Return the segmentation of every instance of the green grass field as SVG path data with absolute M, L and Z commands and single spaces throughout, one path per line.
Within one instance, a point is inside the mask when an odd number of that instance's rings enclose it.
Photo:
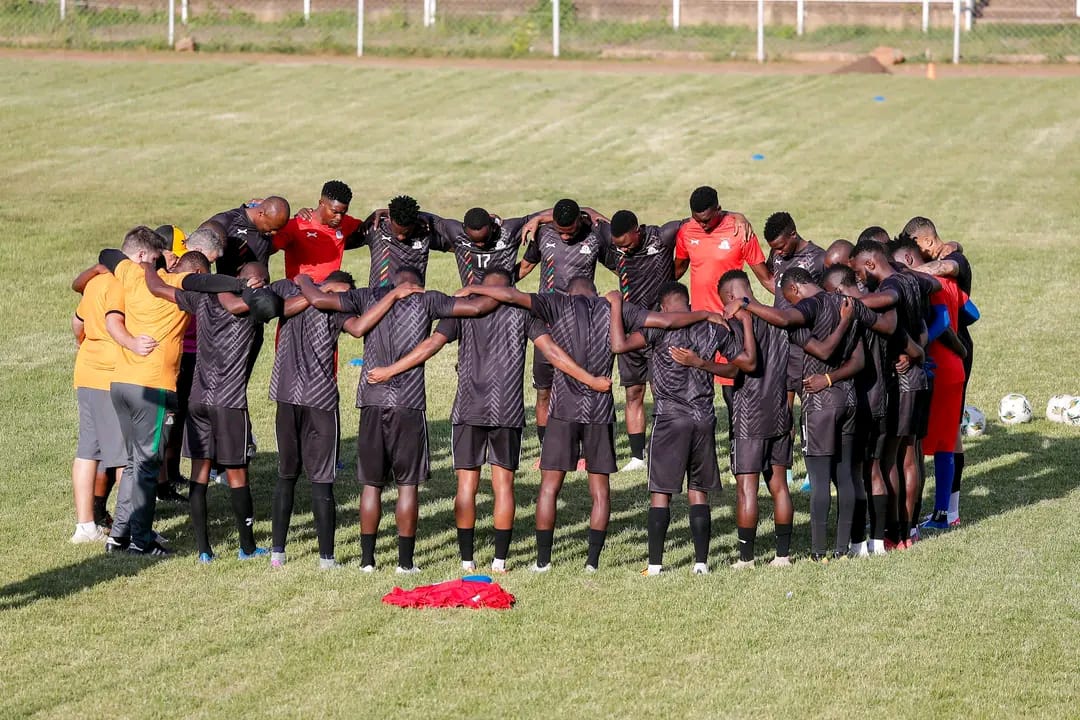
M 0 717 L 344 717 L 981 717 L 1079 717 L 1080 581 L 1078 570 L 1080 431 L 1040 419 L 1050 394 L 1079 391 L 1075 305 L 1080 225 L 1080 81 L 1073 79 L 918 80 L 894 77 L 783 77 L 544 73 L 231 64 L 79 63 L 9 57 L 0 59 L 0 165 L 3 169 L 0 282 L 8 294 L 0 307 L 0 538 Z M 186 228 L 251 196 L 281 192 L 297 207 L 314 203 L 322 182 L 334 176 L 351 183 L 358 215 L 405 191 L 431 210 L 456 216 L 476 203 L 510 216 L 570 195 L 607 212 L 629 206 L 651 223 L 682 216 L 692 187 L 715 183 L 725 205 L 746 212 L 759 228 L 772 210 L 792 211 L 804 236 L 824 244 L 874 223 L 895 230 L 914 213 L 934 217 L 944 237 L 963 242 L 976 269 L 976 367 L 969 400 L 992 416 L 1005 392 L 1027 393 L 1040 420 L 1010 429 L 995 423 L 969 447 L 961 529 L 886 558 L 735 573 L 725 569 L 735 546 L 730 486 L 716 501 L 713 575 L 693 578 L 684 499 L 675 503 L 664 577 L 644 580 L 646 494 L 643 473 L 613 479 L 613 522 L 600 573 L 582 574 L 589 495 L 580 476 L 565 486 L 552 574 L 530 576 L 536 472 L 521 473 L 517 533 L 504 586 L 519 598 L 512 612 L 408 611 L 382 606 L 379 598 L 393 587 L 393 517 L 384 517 L 379 574 L 319 573 L 306 487 L 299 492 L 287 568 L 235 562 L 235 530 L 224 491 L 211 489 L 211 534 L 222 560 L 197 568 L 185 509 L 164 507 L 158 525 L 180 552 L 160 564 L 104 557 L 99 547 L 71 546 L 70 466 L 76 435 L 70 278 L 133 225 L 172 222 Z M 448 415 L 454 384 L 452 349 L 427 366 L 434 476 L 422 492 L 417 584 L 448 579 L 456 573 Z M 259 540 L 269 541 L 269 501 L 276 471 L 271 404 L 265 397 L 271 357 L 263 353 L 249 393 L 260 452 L 253 469 Z M 339 482 L 339 560 L 359 557 L 354 464 L 356 367 L 341 372 L 346 469 Z M 482 494 L 477 560 L 491 560 L 490 494 Z M 798 495 L 794 551 L 804 556 L 809 546 L 808 499 Z M 430 286 L 446 290 L 456 287 L 451 258 L 433 259 Z M 772 557 L 772 508 L 764 500 L 758 557 Z M 345 267 L 365 278 L 368 257 L 354 251 Z M 342 358 L 362 355 L 360 342 L 342 340 Z M 530 430 L 525 453 L 530 467 L 537 446 Z

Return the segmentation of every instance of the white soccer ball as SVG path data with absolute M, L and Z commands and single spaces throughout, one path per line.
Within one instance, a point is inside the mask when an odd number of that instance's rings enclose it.
M 1080 397 L 1072 397 L 1069 403 L 1065 408 L 1063 412 L 1063 422 L 1072 426 L 1080 426 Z
M 969 437 L 974 437 L 982 435 L 985 431 L 986 423 L 985 415 L 977 408 L 973 406 L 966 406 L 962 417 L 961 428 L 962 434 Z
M 1066 409 L 1075 398 L 1073 396 L 1064 394 L 1051 397 L 1048 402 L 1046 412 L 1046 418 L 1053 422 L 1065 422 L 1064 413 Z
M 1013 425 L 1030 422 L 1032 420 L 1033 414 L 1030 402 L 1024 395 L 1016 393 L 1010 393 L 1001 399 L 999 406 L 999 418 L 1003 424 L 1009 425 Z

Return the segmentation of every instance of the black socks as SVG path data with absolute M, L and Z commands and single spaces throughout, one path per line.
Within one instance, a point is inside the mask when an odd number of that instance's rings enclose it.
M 253 504 L 250 487 L 246 485 L 238 488 L 230 488 L 230 498 L 236 520 L 241 548 L 246 555 L 254 552 L 256 548 L 253 532 L 254 515 Z
M 542 568 L 550 564 L 553 542 L 554 530 L 538 530 L 536 532 L 537 558 L 536 565 Z
M 495 529 L 494 538 L 495 551 L 494 552 L 494 557 L 499 560 L 506 560 L 512 537 L 513 529 L 504 529 L 506 530 Z
M 279 477 L 275 486 L 272 498 L 271 516 L 272 520 L 272 551 L 277 552 L 284 552 L 294 506 L 295 487 L 297 482 L 297 478 L 285 478 Z
M 208 539 L 207 520 L 207 486 L 193 481 L 189 485 L 189 499 L 190 513 L 192 521 L 197 549 L 200 554 L 205 553 L 212 555 L 212 550 Z
M 629 439 L 629 444 L 632 457 L 639 459 L 644 459 L 644 450 L 646 442 L 646 437 L 645 433 L 632 433 L 628 435 Z
M 398 566 L 406 570 L 411 569 L 414 565 L 415 536 L 406 536 L 398 535 Z
M 460 557 L 463 562 L 473 562 L 475 530 L 474 528 L 459 528 L 457 530 L 457 535 Z
M 361 544 L 361 567 L 374 566 L 375 562 L 376 533 L 369 534 L 361 534 L 360 540 Z
M 587 565 L 597 569 L 599 562 L 599 557 L 606 541 L 606 530 L 597 530 L 590 528 L 589 535 Z
M 793 524 L 790 523 L 786 524 L 775 524 L 776 544 L 776 557 L 788 557 L 790 554 L 790 545 L 793 529 Z
M 662 565 L 665 541 L 670 522 L 670 507 L 650 507 L 648 513 L 648 565 Z
M 711 539 L 711 512 L 709 504 L 690 504 L 689 513 L 689 523 L 695 551 L 695 563 L 706 563 L 708 556 Z
M 336 524 L 336 504 L 333 483 L 311 483 L 311 496 L 312 510 L 321 559 L 334 559 Z
M 740 561 L 747 562 L 752 562 L 754 559 L 755 545 L 757 530 L 756 526 L 747 528 L 738 527 L 737 532 Z

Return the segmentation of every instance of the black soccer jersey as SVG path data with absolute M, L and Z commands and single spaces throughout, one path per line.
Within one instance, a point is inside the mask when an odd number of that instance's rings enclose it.
M 385 367 L 395 362 L 412 350 L 430 335 L 431 324 L 434 319 L 450 317 L 454 309 L 455 299 L 437 291 L 428 291 L 398 300 L 382 319 L 364 338 L 364 364 L 357 392 L 356 407 L 401 407 L 426 411 L 426 392 L 424 366 L 417 366 L 383 383 L 367 384 L 368 367 Z M 358 288 L 341 294 L 342 311 L 357 315 L 361 314 L 378 302 L 391 288 Z
M 552 292 L 532 295 L 532 312 L 546 324 L 553 340 L 573 358 L 576 363 L 592 375 L 610 377 L 614 358 L 610 345 L 610 327 L 611 307 L 605 298 L 595 296 L 569 295 Z M 595 392 L 560 371 L 555 370 L 549 406 L 549 416 L 563 421 L 590 424 L 610 423 L 614 421 L 614 408 L 612 394 Z M 643 314 L 647 314 L 647 310 L 628 303 L 623 306 L 624 327 L 638 327 L 644 324 Z
M 547 333 L 543 323 L 522 308 L 501 304 L 495 311 L 483 317 L 465 319 L 449 318 L 439 321 L 435 331 L 459 343 L 457 366 L 458 378 L 457 390 L 451 412 L 451 422 L 455 425 L 520 428 L 524 426 L 523 378 L 527 341 Z
M 890 290 L 897 295 L 898 300 L 895 306 L 898 328 L 903 329 L 904 333 L 896 333 L 889 345 L 890 363 L 894 363 L 905 347 L 900 344 L 904 336 L 919 338 L 925 327 L 925 319 L 928 308 L 928 295 L 924 301 L 924 294 L 916 273 L 896 272 L 883 280 L 878 287 L 878 291 Z M 923 390 L 929 387 L 925 371 L 922 366 L 913 363 L 907 372 L 898 375 L 899 391 L 904 392 Z
M 783 257 L 774 253 L 769 257 L 769 269 L 774 274 L 775 284 L 774 307 L 787 308 L 791 306 L 782 295 L 781 286 L 784 273 L 795 267 L 801 268 L 809 272 L 815 283 L 820 285 L 824 271 L 825 251 L 809 240 L 804 248 L 796 251 L 789 257 Z
M 791 428 L 791 420 L 786 391 L 789 340 L 787 331 L 771 325 L 756 316 L 753 320 L 753 330 L 757 353 L 757 363 L 754 371 L 750 373 L 740 371 L 734 382 L 732 406 L 732 437 L 745 439 L 777 437 L 789 432 Z M 734 319 L 729 323 L 734 344 L 742 348 L 746 342 L 741 321 Z M 736 356 L 726 354 L 736 349 L 720 347 L 727 358 Z
M 888 390 L 895 381 L 895 372 L 888 360 L 886 339 L 868 327 L 860 325 L 861 337 L 865 354 L 865 368 L 854 378 L 857 397 L 857 403 L 861 411 L 867 412 L 871 417 L 880 418 L 886 416 Z
M 414 237 L 408 239 L 404 242 L 399 242 L 392 231 L 389 218 L 383 218 L 379 224 L 366 230 L 360 230 L 350 243 L 350 247 L 368 246 L 370 251 L 369 287 L 373 288 L 380 287 L 390 287 L 393 283 L 395 274 L 400 267 L 410 266 L 415 268 L 421 273 L 421 281 L 425 280 L 430 250 L 447 251 L 451 249 L 451 245 L 434 231 L 432 216 L 421 215 Z
M 688 348 L 701 357 L 712 359 L 719 349 L 727 357 L 733 357 L 741 353 L 741 345 L 734 341 L 726 327 L 708 322 L 700 322 L 685 328 L 669 330 L 646 328 L 638 329 L 650 345 L 649 377 L 655 402 L 652 413 L 656 416 L 679 415 L 697 420 L 714 419 L 714 397 L 715 377 L 707 371 L 678 364 L 670 355 L 670 348 Z
M 256 326 L 249 314 L 235 315 L 225 309 L 215 294 L 176 290 L 176 300 L 179 308 L 194 315 L 196 319 L 198 350 L 189 398 L 189 402 L 224 408 L 247 409 L 247 368 L 250 354 L 256 334 Z
M 676 234 L 683 221 L 673 221 L 661 226 L 642 226 L 642 244 L 634 251 L 624 252 L 611 243 L 599 259 L 603 265 L 616 274 L 624 300 L 652 310 L 659 310 L 659 290 L 662 285 L 674 279 L 674 251 Z
M 593 281 L 597 262 L 608 250 L 611 243 L 610 225 L 604 222 L 594 223 L 584 223 L 577 235 L 568 242 L 564 242 L 553 225 L 543 225 L 530 242 L 523 256 L 525 261 L 540 265 L 539 293 L 559 292 L 565 293 L 570 280 L 576 277 L 585 277 Z
M 325 313 L 311 306 L 296 315 L 279 320 L 276 351 L 270 381 L 269 398 L 276 401 L 323 410 L 338 410 L 339 401 L 335 357 L 343 324 L 353 315 L 337 312 Z M 301 294 L 298 286 L 290 280 L 281 280 L 270 284 L 270 289 L 284 299 Z
M 472 242 L 466 233 L 463 225 L 460 221 L 438 218 L 434 222 L 435 230 L 444 244 L 453 248 L 461 282 L 463 286 L 480 283 L 490 269 L 498 269 L 510 273 L 512 281 L 516 281 L 515 269 L 522 240 L 521 230 L 531 216 L 524 217 L 504 219 L 497 221 L 495 231 L 490 234 L 485 244 L 479 245 Z
M 236 276 L 241 266 L 252 261 L 266 264 L 275 250 L 271 235 L 260 233 L 248 217 L 245 205 L 218 214 L 209 219 L 225 228 L 226 240 L 224 251 L 216 262 L 216 271 L 221 274 Z
M 806 318 L 806 326 L 789 332 L 792 342 L 804 349 L 811 338 L 824 341 L 840 324 L 840 306 L 844 299 L 841 295 L 823 292 L 799 301 L 794 307 Z M 855 309 L 853 322 L 829 360 L 821 360 L 807 351 L 804 364 L 804 378 L 817 374 L 833 373 L 850 357 L 861 337 L 860 325 L 868 327 L 876 321 L 876 314 L 860 302 L 851 299 Z M 853 380 L 836 380 L 832 386 L 818 392 L 804 394 L 804 406 L 809 410 L 816 410 L 828 407 L 856 406 L 856 399 Z

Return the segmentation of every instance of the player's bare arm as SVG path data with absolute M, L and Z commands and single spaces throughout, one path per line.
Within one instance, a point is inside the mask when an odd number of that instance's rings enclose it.
M 746 297 L 740 300 L 733 301 L 726 306 L 724 316 L 730 319 L 742 308 L 759 317 L 774 326 L 785 329 L 803 327 L 808 323 L 802 313 L 793 308 L 778 308 L 761 304 L 754 297 Z
M 323 311 L 342 311 L 342 305 L 339 293 L 328 292 L 324 289 L 316 286 L 309 276 L 301 274 L 297 276 L 295 280 L 304 298 L 309 302 L 311 306 Z
M 854 378 L 865 366 L 865 352 L 862 343 L 858 343 L 850 358 L 841 365 L 836 371 L 825 374 L 816 374 L 803 379 L 803 388 L 805 392 L 810 393 L 820 392 L 838 382 Z
M 757 263 L 749 266 L 751 270 L 762 286 L 771 294 L 775 294 L 775 278 L 764 263 Z
M 670 348 L 669 353 L 674 361 L 682 365 L 704 370 L 714 375 L 728 379 L 735 379 L 738 375 L 740 369 L 730 363 L 717 363 L 713 360 L 707 360 L 700 357 L 692 350 L 685 348 Z
M 896 307 L 899 301 L 899 295 L 893 289 L 885 289 L 862 296 L 859 300 L 869 308 L 880 313 Z
M 611 306 L 609 340 L 612 352 L 616 354 L 620 354 L 642 349 L 646 346 L 647 342 L 644 336 L 639 331 L 626 336 L 622 315 L 622 294 L 618 291 L 611 291 L 604 296 Z
M 72 290 L 77 293 L 82 294 L 90 280 L 99 275 L 110 272 L 109 269 L 100 263 L 96 263 L 75 277 L 72 283 Z
M 448 338 L 439 332 L 435 332 L 411 351 L 389 366 L 369 368 L 366 375 L 366 381 L 370 384 L 379 384 L 385 382 L 398 375 L 422 364 L 439 352 L 448 343 Z
M 757 367 L 757 344 L 754 337 L 753 328 L 753 316 L 745 310 L 740 310 L 734 319 L 741 322 L 743 331 L 743 344 L 741 352 L 734 358 L 729 359 L 728 364 L 732 365 L 743 372 L 754 372 Z
M 480 285 L 473 285 L 460 289 L 453 295 L 457 298 L 464 298 L 472 295 L 489 297 L 500 303 L 514 305 L 531 310 L 532 306 L 531 296 L 511 287 Z
M 588 387 L 595 392 L 610 392 L 612 383 L 610 378 L 594 376 L 578 365 L 549 335 L 545 334 L 535 339 L 534 344 L 552 364 L 555 368 Z

